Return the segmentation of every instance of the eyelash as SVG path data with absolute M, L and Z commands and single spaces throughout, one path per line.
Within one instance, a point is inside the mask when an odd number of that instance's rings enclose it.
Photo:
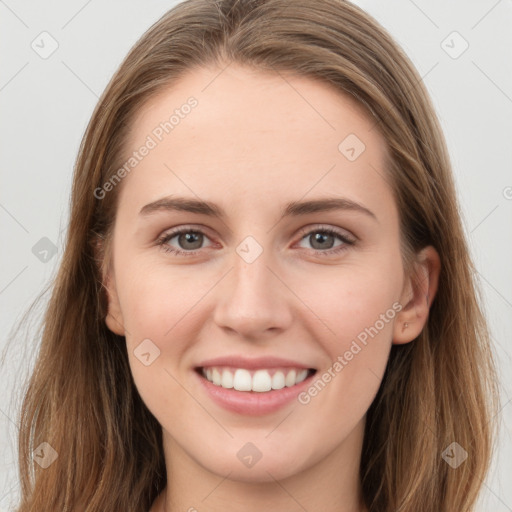
M 348 246 L 353 246 L 356 241 L 336 230 L 329 227 L 318 227 L 320 228 L 310 229 L 305 228 L 300 231 L 301 236 L 300 241 L 306 238 L 313 233 L 320 233 L 334 236 L 341 240 L 344 243 L 336 248 L 325 250 L 325 251 L 313 249 L 318 255 L 327 256 L 341 253 L 346 250 Z M 185 233 L 201 234 L 208 238 L 206 234 L 201 229 L 180 228 L 165 234 L 159 238 L 156 243 L 166 252 L 172 253 L 178 256 L 182 255 L 187 256 L 195 256 L 201 249 L 189 251 L 174 248 L 166 244 L 173 238 Z

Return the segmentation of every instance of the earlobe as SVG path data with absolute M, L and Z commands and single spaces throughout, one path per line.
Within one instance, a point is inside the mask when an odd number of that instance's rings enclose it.
M 393 344 L 402 344 L 407 343 L 415 339 L 421 332 L 427 323 L 429 311 L 437 291 L 441 266 L 439 255 L 433 246 L 428 246 L 418 253 L 414 266 L 415 270 L 412 275 L 407 277 L 401 299 L 402 309 L 396 318 L 394 326 L 393 339 Z
M 115 282 L 109 272 L 104 279 L 104 287 L 107 293 L 108 307 L 108 311 L 105 320 L 106 324 L 110 331 L 121 336 L 125 335 L 124 323 L 118 297 Z
M 102 287 L 107 299 L 107 314 L 105 318 L 105 323 L 110 331 L 121 336 L 125 335 L 124 323 L 118 297 L 113 270 L 111 264 L 109 246 L 110 248 L 109 240 L 99 234 L 93 245 L 94 256 L 101 278 Z

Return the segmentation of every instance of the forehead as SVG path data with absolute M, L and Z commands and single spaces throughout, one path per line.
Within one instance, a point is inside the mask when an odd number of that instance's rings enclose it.
M 125 179 L 120 201 L 141 207 L 146 203 L 168 194 L 183 193 L 217 201 L 226 196 L 262 208 L 261 199 L 295 200 L 307 194 L 319 195 L 323 193 L 347 195 L 360 202 L 391 199 L 391 191 L 385 177 L 384 163 L 388 148 L 373 121 L 353 98 L 320 81 L 283 72 L 268 73 L 233 64 L 223 68 L 194 68 L 171 86 L 161 91 L 142 107 L 134 119 L 126 146 L 125 161 L 142 146 L 151 146 L 144 157 L 137 161 Z

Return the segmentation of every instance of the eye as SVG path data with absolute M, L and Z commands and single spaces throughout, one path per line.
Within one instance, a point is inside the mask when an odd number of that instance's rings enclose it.
M 324 226 L 313 229 L 303 228 L 300 233 L 302 236 L 300 243 L 308 239 L 315 254 L 327 255 L 338 254 L 345 250 L 350 246 L 355 244 L 356 239 L 344 232 L 339 231 L 333 228 Z M 210 240 L 201 229 L 185 227 L 166 233 L 157 240 L 157 245 L 161 247 L 165 252 L 169 252 L 176 255 L 193 256 L 202 250 L 205 239 Z M 337 238 L 341 242 L 337 245 L 334 245 Z M 170 243 L 174 238 L 177 246 Z
M 324 255 L 336 254 L 346 250 L 350 246 L 355 244 L 356 239 L 343 232 L 342 232 L 330 227 L 321 227 L 314 229 L 305 229 L 301 230 L 301 234 L 304 235 L 301 239 L 301 243 L 305 240 L 309 241 L 313 250 L 317 253 Z M 337 238 L 341 243 L 336 246 L 335 242 Z
M 185 256 L 195 255 L 202 246 L 204 240 L 209 238 L 201 230 L 188 228 L 184 227 L 165 234 L 157 240 L 157 244 L 165 251 L 180 255 L 187 255 Z M 175 238 L 178 245 L 178 247 L 173 246 L 168 243 Z

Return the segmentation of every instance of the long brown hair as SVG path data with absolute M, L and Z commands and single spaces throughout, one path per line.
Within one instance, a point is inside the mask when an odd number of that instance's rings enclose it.
M 422 80 L 407 57 L 380 24 L 359 8 L 343 0 L 189 0 L 175 6 L 145 33 L 126 57 L 100 99 L 83 138 L 74 172 L 70 220 L 63 257 L 43 322 L 41 345 L 22 405 L 19 441 L 21 496 L 18 512 L 65 511 L 146 511 L 167 483 L 160 426 L 139 397 L 130 371 L 124 338 L 106 328 L 107 301 L 101 278 L 110 261 L 109 247 L 121 183 L 100 200 L 94 192 L 111 178 L 122 164 L 123 143 L 135 114 L 154 96 L 194 67 L 234 62 L 259 70 L 288 72 L 322 81 L 357 99 L 386 141 L 391 155 L 387 168 L 399 210 L 405 257 L 430 244 L 438 251 L 442 264 L 438 291 L 423 332 L 411 343 L 393 346 L 381 387 L 367 414 L 360 473 L 364 499 L 370 512 L 471 512 L 491 461 L 495 433 L 492 418 L 497 406 L 497 380 L 485 318 L 480 308 L 473 267 L 462 227 L 448 154 L 442 132 Z M 44 470 L 33 461 L 33 452 L 45 441 L 59 454 L 57 460 Z M 455 441 L 469 456 L 456 470 L 446 462 L 442 452 Z

